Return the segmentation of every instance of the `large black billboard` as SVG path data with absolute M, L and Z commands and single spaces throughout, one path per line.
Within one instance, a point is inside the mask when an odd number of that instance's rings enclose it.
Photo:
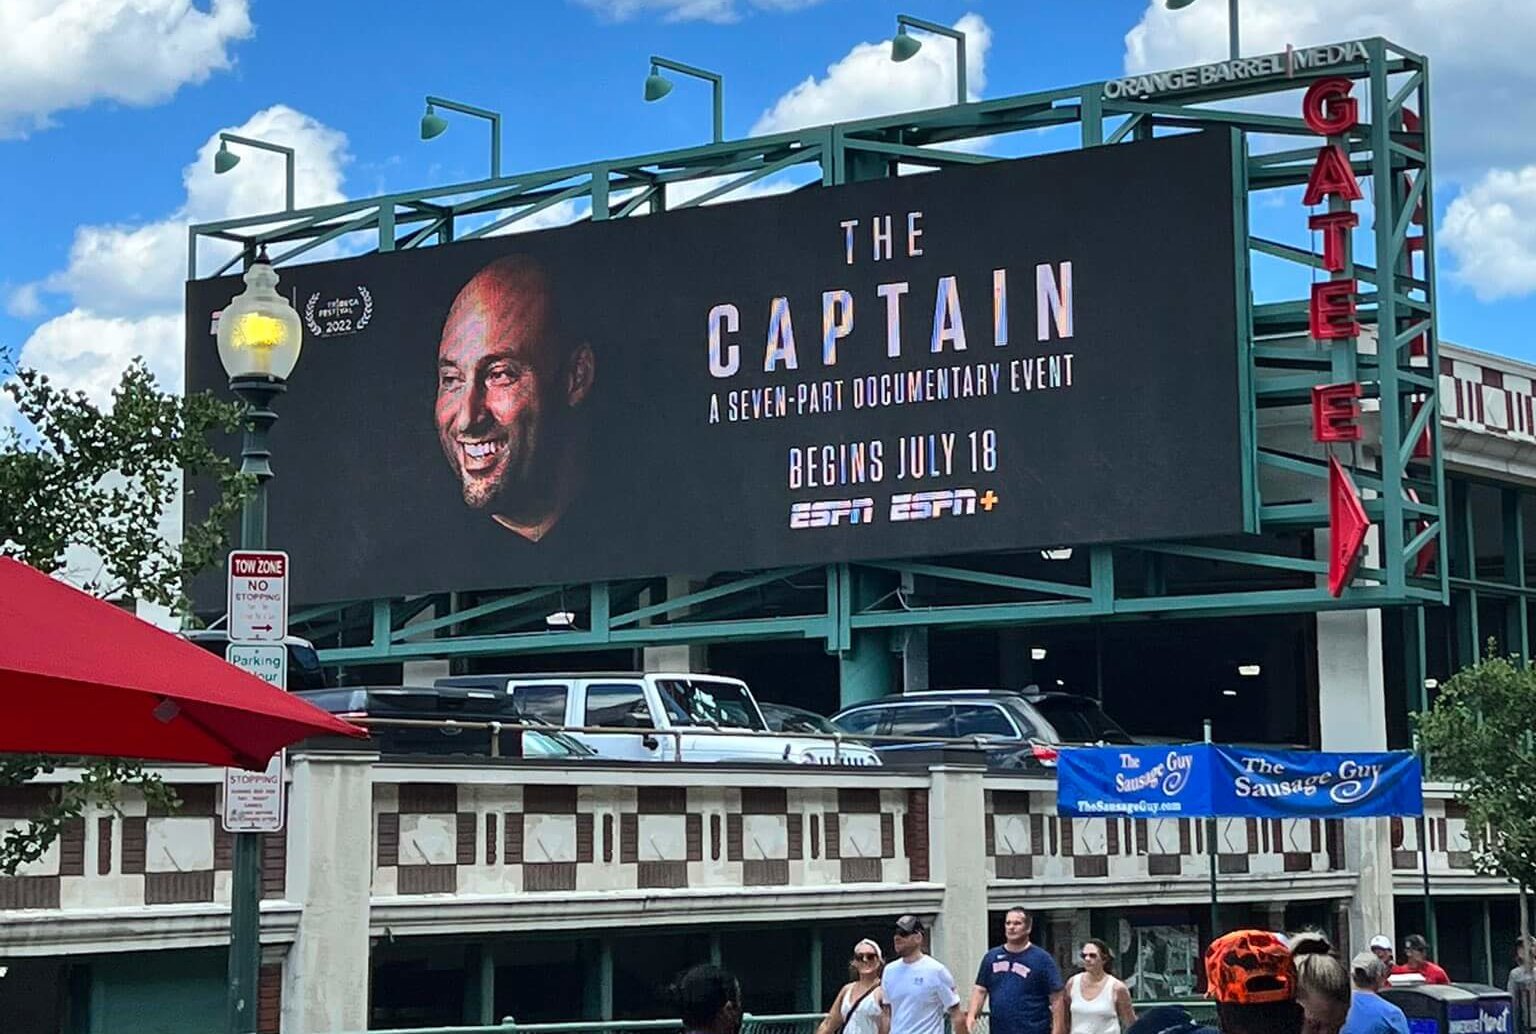
M 436 591 L 1221 534 L 1243 530 L 1231 138 L 1205 133 L 820 189 L 736 203 L 279 269 L 282 290 L 306 320 L 305 342 L 273 433 L 270 545 L 290 552 L 296 598 L 311 602 Z M 225 390 L 212 332 L 215 315 L 241 287 L 233 277 L 188 284 L 187 388 Z

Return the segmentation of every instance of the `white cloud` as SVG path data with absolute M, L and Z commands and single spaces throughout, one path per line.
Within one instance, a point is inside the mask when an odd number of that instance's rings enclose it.
M 79 305 L 111 313 L 141 313 L 165 308 L 166 298 L 173 296 L 185 277 L 187 240 L 186 222 L 172 219 L 138 226 L 82 226 L 76 229 L 66 269 L 49 277 L 43 284 L 50 292 L 70 295 Z
M 742 17 L 744 7 L 777 12 L 793 11 L 816 5 L 823 0 L 747 0 L 743 3 L 738 0 L 575 0 L 581 5 L 594 11 L 607 20 L 622 21 L 645 15 L 658 15 L 665 22 L 704 21 L 722 24 L 738 21 Z
M 54 113 L 108 99 L 134 105 L 150 105 L 168 99 L 183 85 L 203 82 L 211 73 L 230 67 L 229 45 L 252 34 L 248 0 L 212 0 L 205 11 L 189 0 L 5 0 L 0 5 L 0 137 L 24 135 L 29 129 L 45 127 Z
M 60 385 L 85 392 L 99 404 L 108 401 L 129 359 L 142 355 L 157 375 L 163 389 L 177 392 L 181 386 L 183 329 L 180 314 L 158 314 L 134 319 L 102 316 L 77 308 L 41 325 L 23 346 L 22 364 L 38 369 Z
M 28 283 L 6 290 L 6 311 L 13 317 L 24 320 L 38 318 L 44 311 L 37 283 Z
M 752 135 L 769 134 L 842 121 L 944 106 L 955 102 L 956 48 L 952 40 L 914 32 L 924 42 L 920 51 L 906 62 L 891 61 L 889 40 L 857 44 L 847 55 L 829 67 L 824 78 L 809 77 L 786 93 L 754 124 Z M 985 87 L 985 62 L 993 34 L 982 17 L 973 13 L 964 15 L 953 27 L 967 34 L 967 72 L 969 97 L 974 100 Z
M 1451 203 L 1441 223 L 1439 240 L 1457 259 L 1456 279 L 1472 287 L 1481 301 L 1536 292 L 1536 165 L 1528 165 L 1517 171 L 1494 169 Z
M 73 308 L 39 326 L 22 346 L 18 362 L 43 369 L 62 383 L 104 400 L 132 357 L 142 354 L 163 384 L 179 388 L 182 382 L 181 311 L 189 223 L 281 210 L 284 202 L 284 172 L 282 156 L 242 147 L 240 166 L 225 175 L 216 175 L 211 165 L 219 144 L 215 133 L 200 148 L 196 158 L 183 169 L 186 202 L 165 219 L 137 225 L 83 226 L 77 229 L 67 267 L 42 281 L 43 290 L 68 296 Z M 259 112 L 231 131 L 296 149 L 296 204 L 301 207 L 342 201 L 342 169 L 348 160 L 345 135 L 288 106 L 278 105 Z M 31 290 L 35 300 L 38 285 L 26 285 L 11 296 Z

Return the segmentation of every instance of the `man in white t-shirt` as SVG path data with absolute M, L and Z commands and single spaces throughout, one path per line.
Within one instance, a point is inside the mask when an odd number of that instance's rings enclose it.
M 893 931 L 893 946 L 897 957 L 885 967 L 882 979 L 883 1007 L 887 1013 L 889 1034 L 944 1034 L 944 1017 L 949 1014 L 953 1034 L 968 1034 L 965 1015 L 952 975 L 944 965 L 923 952 L 925 926 L 919 917 L 907 914 L 898 920 Z

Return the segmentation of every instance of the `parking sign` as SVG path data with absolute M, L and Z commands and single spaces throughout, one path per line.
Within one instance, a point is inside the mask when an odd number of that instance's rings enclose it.
M 228 581 L 228 635 L 232 642 L 282 642 L 287 634 L 288 620 L 288 598 L 287 585 L 288 557 L 285 552 L 261 550 L 236 550 L 229 554 Z

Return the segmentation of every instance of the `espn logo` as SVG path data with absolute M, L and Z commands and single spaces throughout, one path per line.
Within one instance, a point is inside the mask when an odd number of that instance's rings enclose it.
M 890 521 L 902 522 L 940 518 L 946 515 L 960 516 L 971 515 L 976 512 L 978 496 L 974 489 L 957 489 L 914 493 L 898 493 L 891 496 Z
M 845 524 L 867 524 L 873 522 L 874 502 L 873 498 L 858 498 L 797 503 L 791 505 L 789 524 L 792 529 L 820 528 Z

